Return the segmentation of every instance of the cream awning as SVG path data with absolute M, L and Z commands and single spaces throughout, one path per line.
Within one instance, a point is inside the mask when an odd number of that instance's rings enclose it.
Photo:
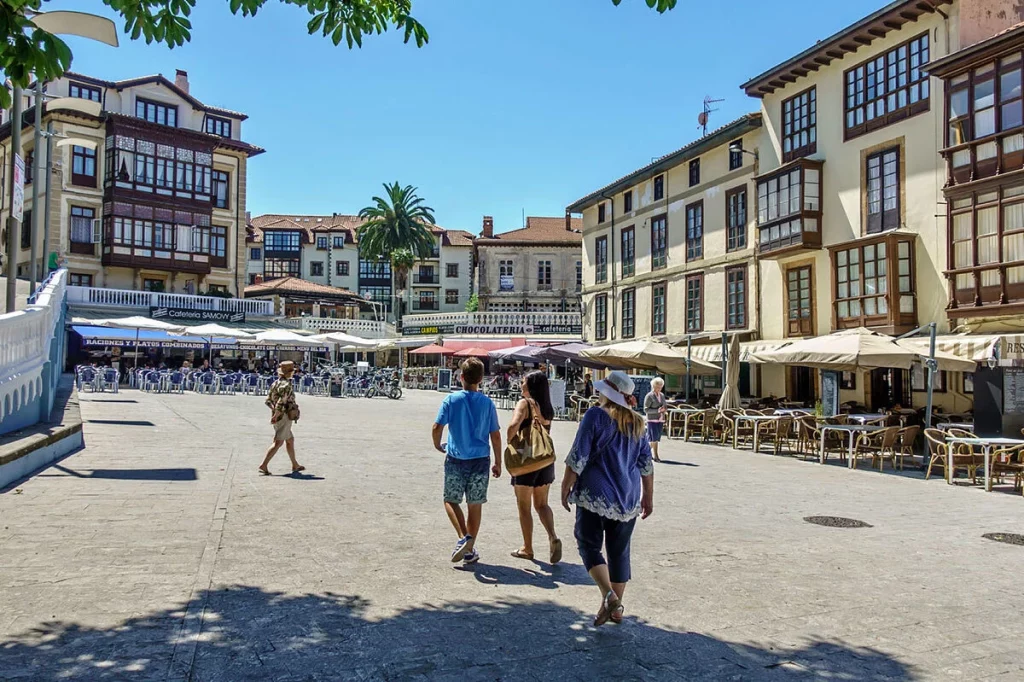
M 740 342 L 740 362 L 759 364 L 763 362 L 755 356 L 760 353 L 778 350 L 792 342 L 788 340 L 759 340 L 761 341 Z M 720 343 L 695 345 L 691 346 L 691 356 L 705 362 L 719 364 L 723 362 L 722 347 Z M 686 346 L 675 346 L 686 356 Z
M 579 353 L 584 357 L 604 363 L 613 368 L 626 369 L 641 369 L 656 370 L 668 375 L 687 375 L 687 356 L 685 351 L 653 340 L 636 340 L 585 349 Z M 721 368 L 691 355 L 689 373 L 693 375 L 712 375 L 721 373 Z

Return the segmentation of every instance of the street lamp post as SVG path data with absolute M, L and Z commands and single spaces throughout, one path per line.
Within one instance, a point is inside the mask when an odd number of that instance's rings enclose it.
M 29 227 L 30 231 L 29 293 L 35 292 L 37 280 L 38 236 L 39 226 L 43 211 L 39 211 L 40 186 L 41 182 L 40 163 L 44 159 L 40 153 L 42 137 L 41 121 L 43 108 L 43 91 L 41 79 L 37 78 L 34 93 L 34 137 L 32 173 L 33 181 L 32 223 Z
M 6 272 L 6 312 L 10 313 L 16 310 L 18 243 L 18 235 L 20 223 L 14 216 L 14 198 L 16 182 L 15 173 L 16 164 L 21 152 L 22 104 L 22 89 L 16 83 L 13 87 L 13 101 L 11 119 L 11 149 L 9 173 L 9 193 L 10 201 L 9 214 L 7 220 L 7 248 L 5 268 Z

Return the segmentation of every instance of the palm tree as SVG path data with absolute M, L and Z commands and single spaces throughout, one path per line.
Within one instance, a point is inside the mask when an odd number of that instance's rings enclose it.
M 430 257 L 437 241 L 428 226 L 435 226 L 433 209 L 423 204 L 423 199 L 417 195 L 417 188 L 410 186 L 403 187 L 396 182 L 390 185 L 385 182 L 386 197 L 373 196 L 373 205 L 363 208 L 359 213 L 359 218 L 365 221 L 359 228 L 360 253 L 368 259 L 387 259 L 391 266 L 393 302 L 396 297 L 396 274 L 399 281 L 405 282 L 415 259 Z M 396 321 L 400 318 L 397 304 L 393 310 Z M 406 285 L 405 290 L 411 297 L 411 288 Z

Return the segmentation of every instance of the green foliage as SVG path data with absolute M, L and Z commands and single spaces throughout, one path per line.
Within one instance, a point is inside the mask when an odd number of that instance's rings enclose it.
M 428 227 L 435 224 L 433 209 L 424 205 L 414 186 L 401 186 L 396 182 L 390 185 L 385 183 L 386 197 L 373 196 L 373 205 L 361 209 L 359 216 L 365 223 L 359 227 L 360 253 L 367 258 L 387 258 L 399 271 L 412 266 L 412 260 L 406 261 L 403 252 L 408 252 L 409 256 L 429 257 L 436 243 L 436 238 Z M 403 261 L 395 261 L 396 257 L 402 257 Z
M 364 36 L 381 34 L 393 28 L 402 33 L 405 44 L 413 41 L 421 48 L 430 41 L 426 28 L 411 15 L 413 0 L 278 0 L 283 3 L 305 9 L 311 17 L 307 24 L 308 32 L 330 38 L 336 46 L 344 41 L 349 48 L 361 47 Z M 30 16 L 40 10 L 43 0 L 0 0 L 0 43 L 6 47 L 0 53 L 0 70 L 14 83 L 24 88 L 37 76 L 45 81 L 57 78 L 71 67 L 72 52 L 62 39 L 35 27 Z M 124 32 L 134 40 L 143 39 L 148 43 L 161 43 L 173 48 L 190 41 L 192 26 L 189 18 L 197 0 L 99 0 L 124 18 Z M 254 16 L 270 0 L 228 0 L 231 12 L 245 17 Z M 677 0 L 645 0 L 647 5 L 661 13 L 675 7 Z M 11 104 L 10 92 L 0 87 L 0 108 L 9 108 Z M 611 0 L 616 6 L 623 0 Z
M 479 299 L 477 294 L 473 293 L 466 302 L 465 311 L 469 313 L 476 313 L 479 309 Z

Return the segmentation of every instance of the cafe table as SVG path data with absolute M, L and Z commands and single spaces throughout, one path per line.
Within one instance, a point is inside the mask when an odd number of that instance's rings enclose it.
M 861 424 L 866 424 L 885 420 L 887 416 L 881 413 L 859 413 L 857 414 L 847 414 L 847 419 L 858 422 Z
M 935 428 L 936 428 L 942 431 L 946 431 L 950 429 L 960 429 L 972 432 L 974 431 L 974 426 L 973 422 L 944 422 L 936 424 Z
M 775 409 L 774 414 L 778 416 L 793 416 L 803 414 L 808 415 L 813 414 L 813 410 L 805 408 L 786 408 L 782 409 Z
M 984 476 L 985 480 L 984 487 L 987 492 L 991 492 L 992 487 L 991 472 L 991 454 L 993 446 L 1008 447 L 1024 445 L 1024 440 L 1000 437 L 947 437 L 948 444 L 965 444 L 973 447 L 981 446 L 984 457 Z M 947 447 L 947 483 L 952 485 L 953 461 L 953 448 Z
M 824 424 L 819 427 L 821 435 L 819 457 L 820 463 L 825 465 L 825 445 L 826 433 L 829 431 L 839 431 L 848 433 L 848 467 L 853 469 L 854 445 L 856 436 L 861 433 L 868 433 L 887 428 L 883 426 L 867 424 Z
M 740 422 L 745 421 L 751 422 L 753 427 L 753 452 L 759 452 L 759 429 L 758 427 L 761 422 L 775 421 L 781 419 L 783 415 L 736 415 L 732 418 L 734 422 L 733 435 L 733 448 L 738 450 L 738 434 Z
M 684 420 L 684 428 L 683 439 L 688 441 L 688 427 L 691 416 L 695 414 L 704 412 L 706 410 L 699 408 L 679 408 L 670 406 L 666 411 L 666 426 L 667 432 L 666 437 L 671 438 L 673 417 L 678 415 L 682 415 Z

